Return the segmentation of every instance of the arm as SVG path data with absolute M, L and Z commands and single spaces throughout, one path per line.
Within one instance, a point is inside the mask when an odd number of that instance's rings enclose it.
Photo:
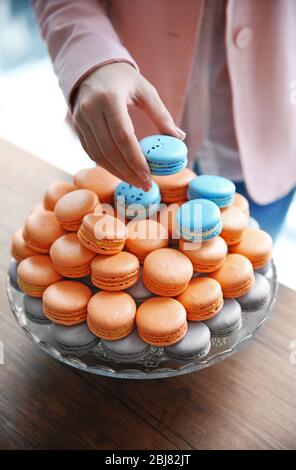
M 177 128 L 155 89 L 139 72 L 136 64 L 129 53 L 123 46 L 108 17 L 102 3 L 98 0 L 33 0 L 33 5 L 40 27 L 42 35 L 47 44 L 59 82 L 70 108 L 73 112 L 74 123 L 82 145 L 91 158 L 120 178 L 144 189 L 150 189 L 150 172 L 146 161 L 141 152 L 128 111 L 128 105 L 134 105 L 142 108 L 156 125 L 160 132 L 182 138 L 184 134 Z

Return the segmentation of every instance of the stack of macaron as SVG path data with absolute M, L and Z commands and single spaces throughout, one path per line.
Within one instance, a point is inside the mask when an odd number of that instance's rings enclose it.
M 187 149 L 184 142 L 169 136 L 156 135 L 145 138 L 139 144 L 151 170 L 153 182 L 150 190 L 146 192 L 118 179 L 99 166 L 75 174 L 73 182 L 55 181 L 47 188 L 43 201 L 34 207 L 22 227 L 13 234 L 11 252 L 13 259 L 8 270 L 12 286 L 24 293 L 23 305 L 28 320 L 43 325 L 49 325 L 54 341 L 65 354 L 86 354 L 100 341 L 105 357 L 116 361 L 131 362 L 145 359 L 150 346 L 164 348 L 167 357 L 180 361 L 205 358 L 211 348 L 211 336 L 229 336 L 241 328 L 245 312 L 251 312 L 263 307 L 270 299 L 270 283 L 262 274 L 272 259 L 272 240 L 250 216 L 248 202 L 243 196 L 236 193 L 234 184 L 225 178 L 207 175 L 198 176 L 187 167 Z

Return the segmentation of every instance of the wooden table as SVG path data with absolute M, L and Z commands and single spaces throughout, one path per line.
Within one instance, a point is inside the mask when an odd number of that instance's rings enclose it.
M 290 363 L 290 343 L 296 340 L 296 292 L 281 285 L 272 319 L 265 325 L 255 340 L 241 351 L 222 363 L 190 375 L 167 379 L 146 381 L 125 381 L 95 376 L 74 370 L 57 362 L 38 349 L 18 326 L 8 306 L 5 288 L 5 276 L 10 255 L 9 248 L 11 235 L 23 222 L 32 205 L 40 200 L 47 185 L 54 179 L 67 177 L 63 172 L 0 139 L 0 250 L 1 287 L 0 296 L 0 339 L 4 342 L 5 364 L 0 366 L 0 449 L 153 449 L 296 449 L 296 365 Z

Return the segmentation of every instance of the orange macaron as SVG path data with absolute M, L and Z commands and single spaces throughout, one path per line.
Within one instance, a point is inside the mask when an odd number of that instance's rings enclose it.
M 50 252 L 50 256 L 53 262 L 56 271 L 65 277 L 72 278 L 80 278 L 89 275 L 91 271 L 90 264 L 95 255 L 95 253 L 89 250 L 81 244 L 76 233 L 68 233 L 55 241 L 51 247 Z
M 180 209 L 180 205 L 177 203 L 173 203 L 168 205 L 161 204 L 159 209 L 157 213 L 157 221 L 161 224 L 167 229 L 169 237 L 174 244 L 178 244 L 180 237 L 180 233 L 178 228 L 176 224 L 176 214 Z
M 213 273 L 210 273 L 210 277 L 218 281 L 222 288 L 223 294 L 225 298 L 238 298 L 246 294 L 250 289 L 254 282 L 254 273 L 252 265 L 248 258 L 239 254 L 228 254 L 222 267 Z
M 34 255 L 21 261 L 18 267 L 17 272 L 18 284 L 22 291 L 28 295 L 34 297 L 41 297 L 45 289 L 50 285 L 62 279 L 62 277 L 54 268 L 51 258 L 47 255 Z
M 154 250 L 167 247 L 169 243 L 168 234 L 166 228 L 155 220 L 149 219 L 137 219 L 129 222 L 127 226 L 128 236 L 126 242 L 126 249 L 130 252 L 137 256 L 141 264 L 143 264 L 145 257 Z
M 78 188 L 82 188 L 91 190 L 96 193 L 100 201 L 99 202 L 113 204 L 113 197 L 116 186 L 120 183 L 120 180 L 115 176 L 100 166 L 95 167 L 90 169 L 84 169 L 78 172 L 74 177 L 74 183 Z
M 233 205 L 221 210 L 222 222 L 223 227 L 220 236 L 226 241 L 227 245 L 232 245 L 238 243 L 242 239 L 244 232 L 248 225 L 249 217 L 239 208 L 234 205 Z
M 194 272 L 209 273 L 218 270 L 222 266 L 227 254 L 228 248 L 226 242 L 221 236 L 217 236 L 207 241 L 199 242 L 189 242 L 181 238 L 179 244 L 179 249 L 192 261 L 193 267 Z
M 63 280 L 64 281 L 57 282 L 49 286 L 43 293 L 43 312 L 46 317 L 55 323 L 68 326 L 79 324 L 86 321 L 87 313 L 87 306 L 92 294 L 91 289 L 84 284 L 75 281 Z
M 122 251 L 112 256 L 98 255 L 92 260 L 91 267 L 91 278 L 94 285 L 102 290 L 111 291 L 118 291 L 126 289 L 134 285 L 138 281 L 140 264 L 137 257 L 130 253 Z
M 249 207 L 249 203 L 246 197 L 245 197 L 239 193 L 235 193 L 234 196 L 233 202 L 232 204 L 240 209 L 248 216 L 250 215 Z
M 220 284 L 214 279 L 207 277 L 201 277 L 199 278 L 195 278 L 191 280 L 186 290 L 182 294 L 177 297 L 177 299 L 185 308 L 188 320 L 195 321 L 202 321 L 207 320 L 213 317 L 218 313 L 219 313 L 223 306 L 223 293 Z
M 273 244 L 271 236 L 265 231 L 261 229 L 253 228 L 247 228 L 241 241 L 237 244 L 230 247 L 230 251 L 233 253 L 237 253 L 243 255 L 248 258 L 251 262 L 254 269 L 259 269 L 265 266 L 272 258 L 272 252 Z
M 23 230 L 24 229 L 20 228 L 14 234 L 12 238 L 11 250 L 11 254 L 17 261 L 21 261 L 26 258 L 33 255 L 38 254 L 38 252 L 29 247 L 25 241 L 23 235 Z
M 87 248 L 96 253 L 107 255 L 113 255 L 118 253 L 124 248 L 127 232 L 125 224 L 119 219 L 108 214 L 101 215 L 89 214 L 84 217 L 78 232 L 78 237 L 81 243 Z
M 55 206 L 55 213 L 57 218 L 60 222 L 63 228 L 68 231 L 77 231 L 79 228 L 85 215 L 93 212 L 99 202 L 97 194 L 90 190 L 86 189 L 79 189 L 70 192 L 61 197 Z
M 152 175 L 153 180 L 158 184 L 161 194 L 161 201 L 168 204 L 173 203 L 184 203 L 187 199 L 187 192 L 190 181 L 196 178 L 196 174 L 188 168 L 184 168 L 183 170 L 177 173 L 171 175 L 159 176 Z
M 58 238 L 65 234 L 65 232 L 57 218 L 54 212 L 46 210 L 31 213 L 26 220 L 25 225 L 23 231 L 23 236 L 25 241 L 29 247 L 38 252 L 44 254 L 48 253 L 53 242 Z
M 187 287 L 193 273 L 193 267 L 189 258 L 179 251 L 169 248 L 163 248 L 154 251 L 147 255 L 144 261 L 143 268 L 143 281 L 148 290 L 159 296 L 173 297 L 182 293 Z
M 133 330 L 136 313 L 136 304 L 133 298 L 128 294 L 124 292 L 112 292 L 100 291 L 92 297 L 88 304 L 87 313 L 87 323 L 90 330 L 93 334 L 105 340 L 118 340 L 128 335 Z
M 136 316 L 136 322 L 139 336 L 146 342 L 152 345 L 160 347 L 168 346 L 176 343 L 184 337 L 187 331 L 188 327 L 185 308 L 183 306 L 178 300 L 167 297 L 154 297 L 145 301 L 139 306 Z
M 51 183 L 46 192 L 44 196 L 43 203 L 45 209 L 53 211 L 58 200 L 64 195 L 78 188 L 72 183 L 64 181 L 53 181 L 55 182 Z

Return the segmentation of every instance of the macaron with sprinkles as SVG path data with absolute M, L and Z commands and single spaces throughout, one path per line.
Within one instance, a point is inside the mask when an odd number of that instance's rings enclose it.
M 91 276 L 93 285 L 100 289 L 108 291 L 118 291 L 126 289 L 137 283 L 139 276 L 139 263 L 138 258 L 134 255 L 125 251 L 122 251 L 117 254 L 112 256 L 98 255 L 91 261 Z
M 153 297 L 140 305 L 137 311 L 136 322 L 139 336 L 147 343 L 158 347 L 168 346 L 176 343 L 179 341 L 186 335 L 188 327 L 186 317 L 186 311 L 182 304 L 175 299 L 167 297 Z
M 76 233 L 68 233 L 55 241 L 51 247 L 50 252 L 50 256 L 53 262 L 54 267 L 58 273 L 67 278 L 80 278 L 89 275 L 91 271 L 90 265 L 92 260 L 95 256 L 94 252 L 88 249 L 81 244 Z
M 113 255 L 119 253 L 124 247 L 127 235 L 125 223 L 109 214 L 99 215 L 93 214 L 89 214 L 84 217 L 81 225 L 78 231 L 78 237 L 81 244 L 95 253 L 106 255 Z
M 60 222 L 63 228 L 68 231 L 77 231 L 82 223 L 83 218 L 86 214 L 93 213 L 95 208 L 99 202 L 97 194 L 90 190 L 86 189 L 78 189 L 68 193 L 61 197 L 55 206 L 55 210 L 54 211 L 57 218 Z
M 100 291 L 92 297 L 88 304 L 87 324 L 93 334 L 105 340 L 118 340 L 130 334 L 134 327 L 136 312 L 136 305 L 134 299 L 128 294 L 124 292 L 114 292 Z
M 42 299 L 43 299 L 43 310 L 46 317 L 50 320 L 58 324 L 70 326 L 85 322 L 87 314 L 87 306 L 92 294 L 91 289 L 82 283 L 70 280 L 62 280 L 51 285 L 44 291 Z
M 84 322 L 76 325 L 68 326 L 53 323 L 51 326 L 51 333 L 54 339 L 63 353 L 69 354 L 73 354 L 82 355 L 86 354 L 98 343 L 98 339 L 89 329 L 86 322 Z
M 178 211 L 176 215 L 176 225 L 177 229 L 181 235 L 181 237 L 188 241 L 196 242 L 209 240 L 219 235 L 222 229 L 222 222 L 221 213 L 218 206 L 211 201 L 204 199 L 194 199 L 183 204 Z
M 148 163 L 152 175 L 156 175 L 160 176 L 165 175 L 170 175 L 181 172 L 187 165 L 188 160 L 187 159 L 188 150 L 186 144 L 181 140 L 177 138 L 165 135 L 152 135 L 142 139 L 140 142 L 141 149 Z
M 201 175 L 189 182 L 188 193 L 188 199 L 206 199 L 211 201 L 221 208 L 227 207 L 231 205 L 233 201 L 234 197 L 235 189 L 235 185 L 229 180 L 223 177 L 211 175 Z
M 32 297 L 42 297 L 43 293 L 48 286 L 62 279 L 62 277 L 54 268 L 51 258 L 47 255 L 33 255 L 33 256 L 26 258 L 19 263 L 17 271 L 18 278 L 17 281 L 19 286 L 24 293 Z
M 141 218 L 145 218 L 154 215 L 158 210 L 161 199 L 160 191 L 158 186 L 153 180 L 152 182 L 151 189 L 146 192 L 140 188 L 138 188 L 125 182 L 121 182 L 116 188 L 114 198 L 114 203 L 118 214 L 128 219 L 133 219 L 134 217 Z
M 172 359 L 179 361 L 187 361 L 195 359 L 200 360 L 206 356 L 209 352 L 211 347 L 211 334 L 209 328 L 202 322 L 188 322 L 188 329 L 186 335 L 178 342 L 173 345 L 166 347 L 165 350 L 166 354 Z
M 185 308 L 188 320 L 195 321 L 203 321 L 211 318 L 218 314 L 223 306 L 223 296 L 221 286 L 216 280 L 206 277 L 198 277 L 191 280 L 186 290 L 180 295 L 177 298 Z
M 252 264 L 247 257 L 237 254 L 227 254 L 226 258 L 221 268 L 213 273 L 209 273 L 209 276 L 216 280 L 221 285 L 224 297 L 227 298 L 237 298 L 246 294 L 251 288 L 254 283 L 255 278 Z

